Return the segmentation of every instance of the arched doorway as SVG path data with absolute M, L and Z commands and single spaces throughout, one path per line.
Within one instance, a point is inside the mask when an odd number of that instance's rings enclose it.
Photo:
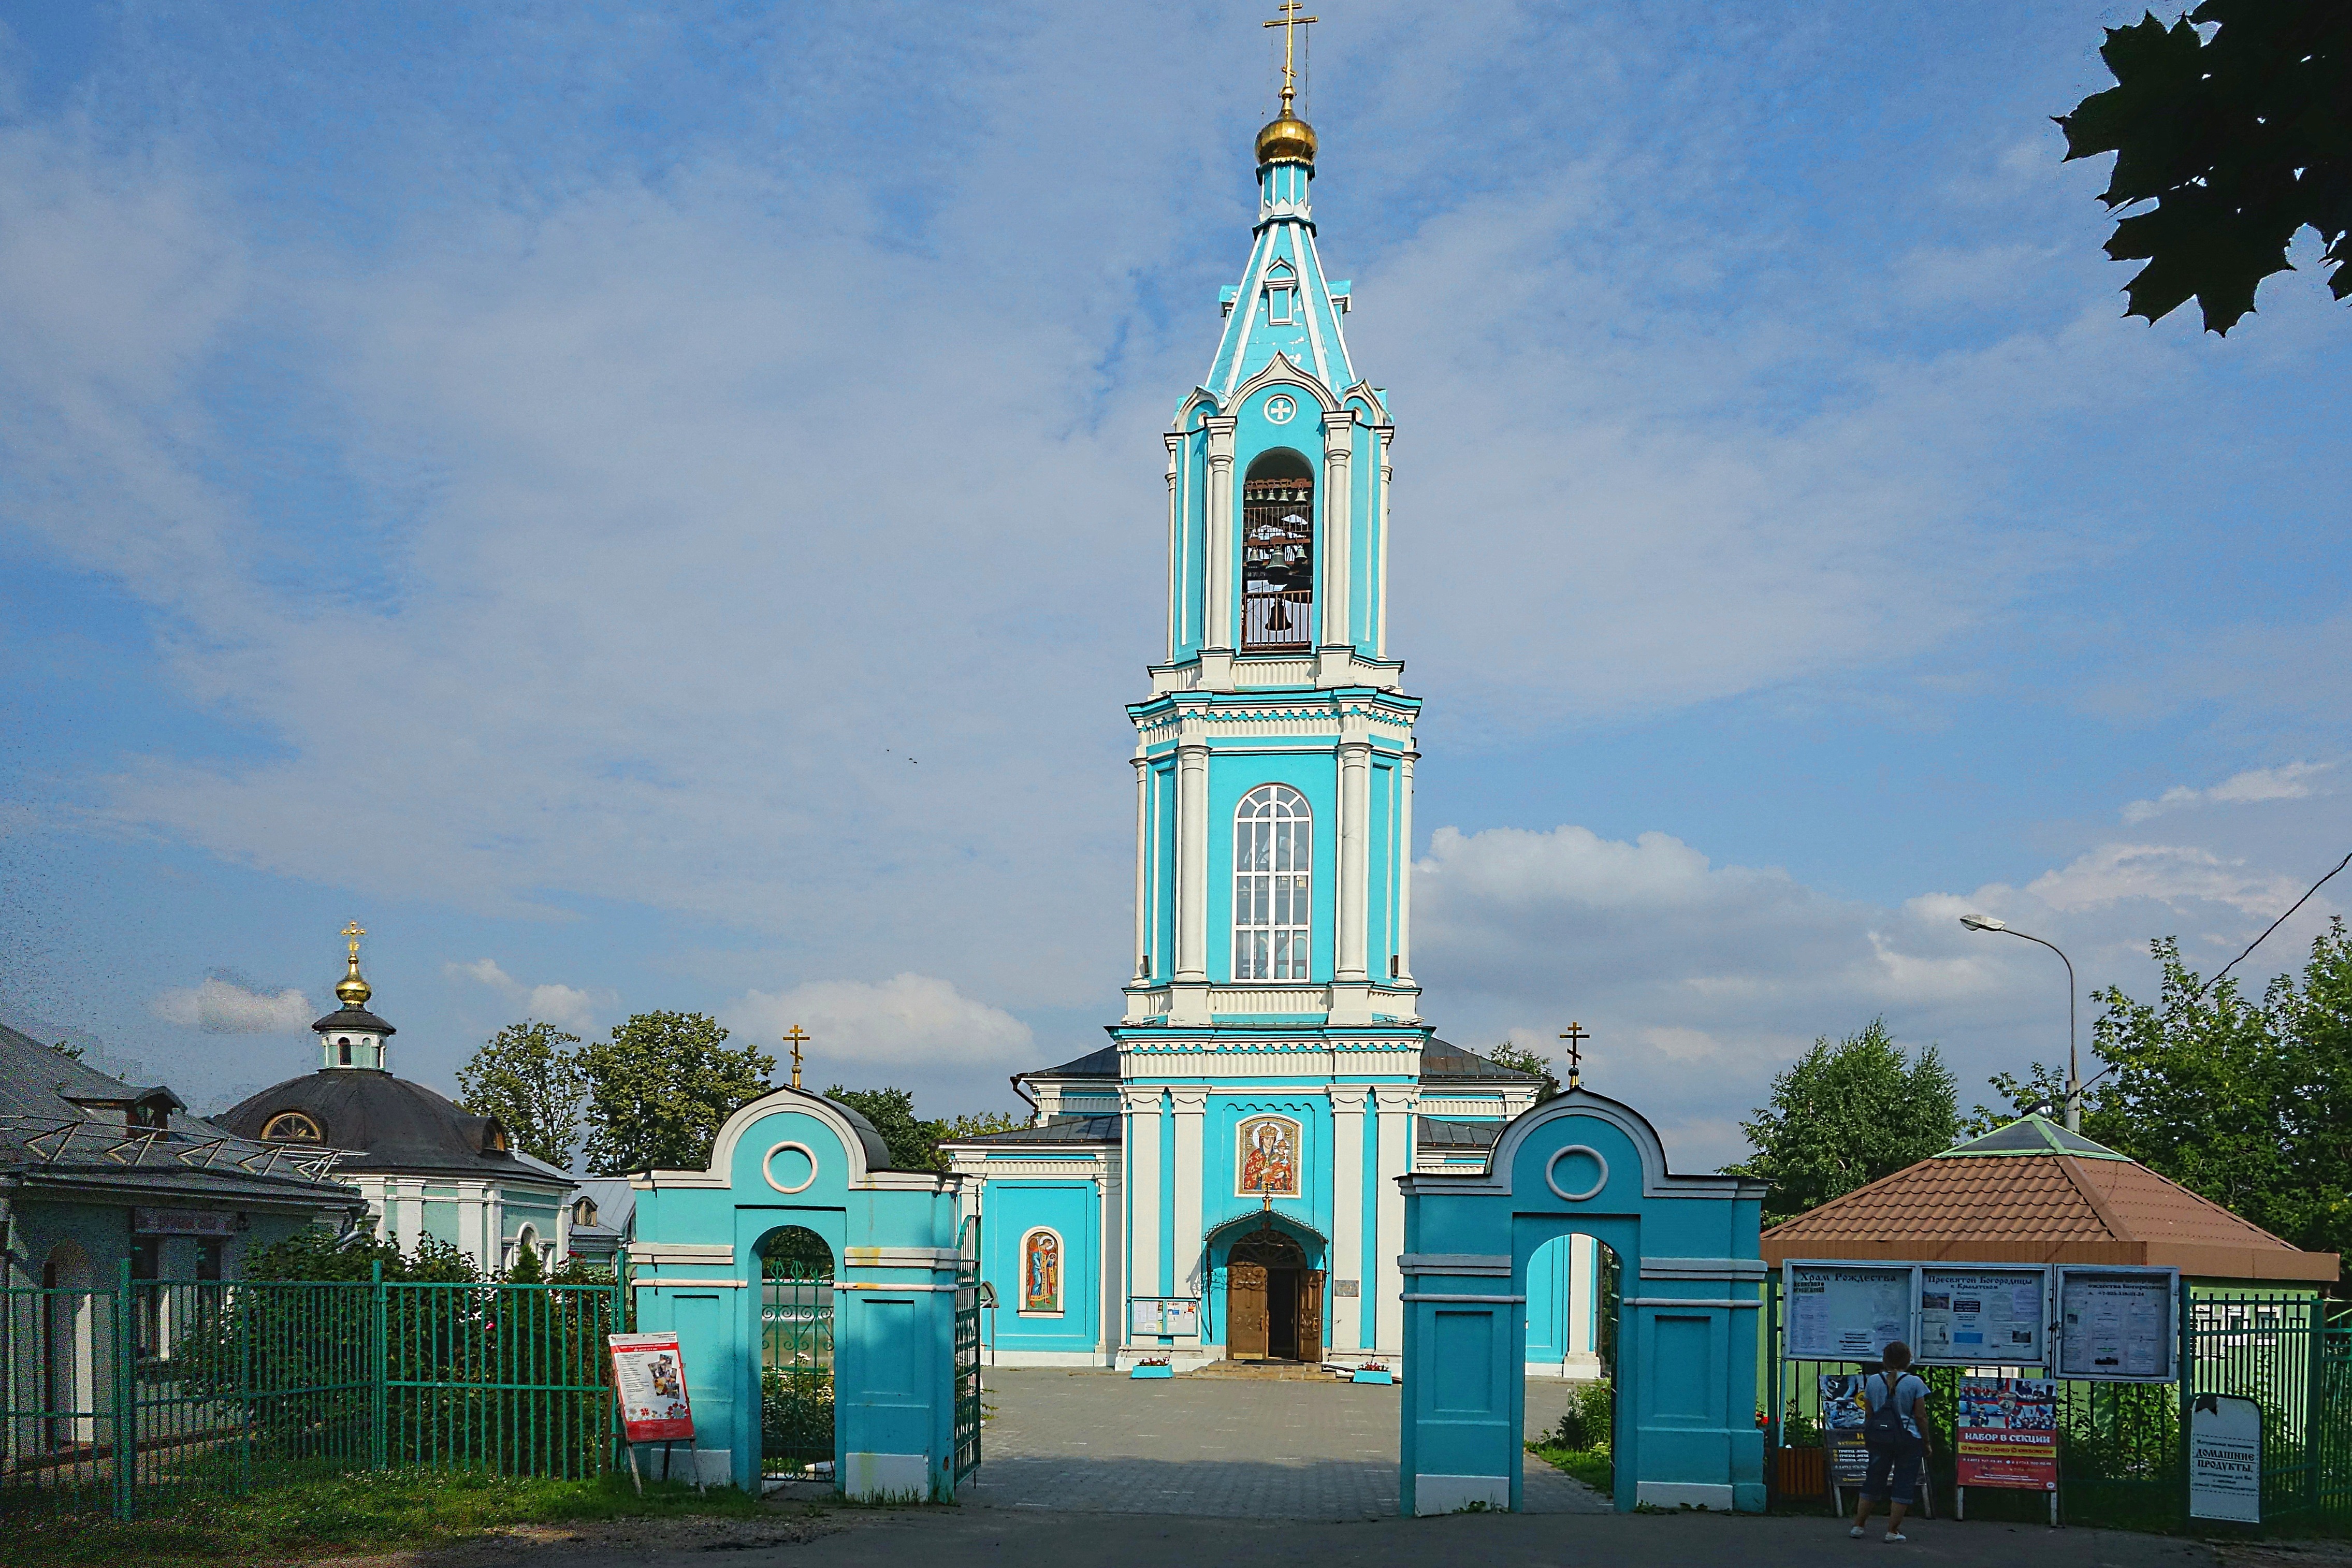
M 1417 1173 L 1402 1179 L 1406 1200 L 1404 1384 L 1400 1462 L 1405 1511 L 1440 1514 L 1471 1507 L 1521 1507 L 1529 1269 L 1559 1239 L 1586 1235 L 1615 1254 L 1622 1268 L 1619 1319 L 1607 1331 L 1612 1365 L 1613 1502 L 1622 1511 L 1645 1504 L 1755 1511 L 1764 1503 L 1762 1435 L 1754 1425 L 1760 1307 L 1760 1184 L 1731 1177 L 1673 1173 L 1654 1128 L 1632 1107 L 1576 1089 L 1529 1110 L 1505 1128 L 1484 1173 Z
M 834 1370 L 835 1258 L 831 1247 L 814 1230 L 793 1224 L 770 1232 L 758 1244 L 761 1270 L 761 1415 L 762 1477 L 815 1479 L 831 1475 L 835 1447 Z
M 1221 1332 L 1227 1359 L 1242 1363 L 1293 1362 L 1317 1365 L 1323 1360 L 1328 1334 L 1328 1281 L 1323 1237 L 1270 1209 L 1265 1214 L 1233 1224 L 1211 1237 L 1208 1247 L 1216 1331 Z

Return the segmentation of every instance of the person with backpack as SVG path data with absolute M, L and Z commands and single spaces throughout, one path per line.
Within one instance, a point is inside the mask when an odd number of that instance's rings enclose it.
M 1901 1530 L 1906 1512 L 1916 1500 L 1930 1430 L 1922 1408 L 1929 1392 L 1924 1381 L 1909 1371 L 1912 1356 L 1908 1346 L 1900 1341 L 1888 1343 L 1882 1352 L 1883 1371 L 1863 1380 L 1862 1392 L 1867 1412 L 1864 1427 L 1869 1459 L 1850 1537 L 1861 1540 L 1874 1500 L 1887 1500 L 1890 1512 L 1885 1541 L 1898 1543 L 1907 1539 Z

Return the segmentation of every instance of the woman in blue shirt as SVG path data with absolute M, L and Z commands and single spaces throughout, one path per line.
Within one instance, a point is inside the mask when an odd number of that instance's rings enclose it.
M 1902 1528 L 1906 1513 L 1914 1503 L 1929 1438 L 1923 1405 L 1929 1392 L 1925 1382 L 1909 1371 L 1912 1356 L 1907 1345 L 1899 1341 L 1888 1343 L 1883 1351 L 1883 1371 L 1864 1379 L 1863 1393 L 1867 1413 L 1864 1426 L 1870 1455 L 1851 1537 L 1861 1539 L 1874 1501 L 1885 1500 L 1891 1505 L 1885 1542 L 1906 1542 Z

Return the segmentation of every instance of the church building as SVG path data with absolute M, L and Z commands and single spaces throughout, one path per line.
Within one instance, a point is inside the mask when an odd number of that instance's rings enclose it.
M 428 1237 L 454 1246 L 488 1273 L 508 1273 L 528 1250 L 546 1268 L 561 1261 L 570 1250 L 574 1181 L 569 1174 L 511 1146 L 499 1121 L 467 1111 L 431 1089 L 390 1073 L 387 1044 L 395 1027 L 365 1006 L 373 992 L 360 972 L 357 923 L 344 931 L 349 943 L 346 974 L 334 988 L 341 1006 L 312 1024 L 322 1047 L 320 1070 L 266 1088 L 218 1117 L 219 1123 L 241 1137 L 297 1150 L 336 1149 L 338 1178 L 358 1187 L 380 1235 L 411 1254 Z
M 944 1145 L 981 1226 L 983 1273 L 1000 1303 L 992 1346 L 999 1365 L 1122 1365 L 1165 1357 L 1181 1369 L 1220 1359 L 1393 1364 L 1402 1349 L 1404 1203 L 1396 1179 L 1412 1171 L 1482 1170 L 1504 1122 L 1537 1102 L 1543 1080 L 1444 1043 L 1421 1015 L 1410 945 L 1415 699 L 1388 643 L 1391 422 L 1384 391 L 1358 376 L 1344 334 L 1351 286 L 1325 276 L 1309 199 L 1318 141 L 1284 87 L 1282 112 L 1255 139 L 1260 205 L 1246 268 L 1221 295 L 1225 325 L 1204 380 L 1178 403 L 1166 435 L 1167 641 L 1145 697 L 1132 705 L 1136 837 L 1133 963 L 1122 1016 L 1104 1048 L 1014 1080 L 1038 1109 L 1032 1126 Z M 1538 1265 L 1547 1296 L 1528 1351 L 1538 1370 L 1590 1373 L 1592 1256 L 1562 1247 Z M 1580 1277 L 1582 1314 L 1568 1310 Z

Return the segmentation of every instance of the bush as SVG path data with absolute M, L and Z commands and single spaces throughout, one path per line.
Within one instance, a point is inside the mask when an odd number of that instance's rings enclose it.
M 1610 1448 L 1613 1435 L 1613 1385 L 1605 1381 L 1583 1384 L 1572 1392 L 1570 1405 L 1544 1441 L 1549 1446 L 1578 1453 Z

